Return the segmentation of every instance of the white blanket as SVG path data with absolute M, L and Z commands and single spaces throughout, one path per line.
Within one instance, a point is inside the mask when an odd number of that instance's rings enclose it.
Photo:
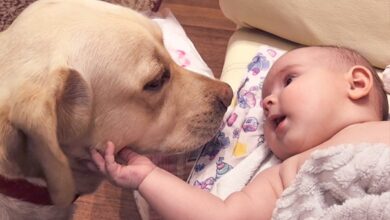
M 355 145 L 349 144 L 341 145 L 326 149 L 314 152 L 310 158 L 304 164 L 298 173 L 294 183 L 284 191 L 278 202 L 273 214 L 273 220 L 314 219 L 335 219 L 339 220 L 349 219 L 354 220 L 359 219 L 386 220 L 390 219 L 390 147 L 383 144 L 371 144 L 364 143 Z
M 245 76 L 241 83 L 236 95 L 225 115 L 222 126 L 215 139 L 206 145 L 203 149 L 195 165 L 188 182 L 192 185 L 208 191 L 220 198 L 224 199 L 234 192 L 239 191 L 260 171 L 279 162 L 266 146 L 264 139 L 263 122 L 264 120 L 263 111 L 260 104 L 262 97 L 262 86 L 264 79 L 275 60 L 286 52 L 269 46 L 261 46 L 252 59 L 248 64 Z

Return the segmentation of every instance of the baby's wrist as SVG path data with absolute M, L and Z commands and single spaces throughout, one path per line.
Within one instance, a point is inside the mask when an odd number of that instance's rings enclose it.
M 158 171 L 160 168 L 158 166 L 154 165 L 154 167 L 148 172 L 147 173 L 142 179 L 139 183 L 137 187 L 137 190 L 139 190 L 142 184 L 146 181 L 147 181 L 148 177 L 151 177 L 149 176 L 153 175 L 154 172 L 158 172 Z

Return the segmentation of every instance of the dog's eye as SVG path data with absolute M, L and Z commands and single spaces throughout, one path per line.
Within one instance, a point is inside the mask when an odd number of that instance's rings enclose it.
M 163 85 L 163 81 L 160 77 L 159 79 L 155 80 L 152 81 L 147 83 L 144 87 L 144 90 L 153 91 L 159 90 L 162 86 Z
M 170 72 L 166 70 L 160 75 L 155 79 L 154 79 L 146 84 L 143 89 L 147 91 L 157 91 L 161 89 L 165 83 L 165 82 L 169 80 L 170 76 Z

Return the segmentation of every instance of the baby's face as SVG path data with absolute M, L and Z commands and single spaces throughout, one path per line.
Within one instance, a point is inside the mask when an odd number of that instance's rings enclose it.
M 296 154 L 303 152 L 324 142 L 336 133 L 341 125 L 340 119 L 337 115 L 345 97 L 344 89 L 347 84 L 343 73 L 338 72 L 328 67 L 327 53 L 318 48 L 302 48 L 290 52 L 283 56 L 274 64 L 265 80 L 263 87 L 263 104 L 266 120 L 264 127 L 265 137 L 269 146 L 275 155 L 281 159 L 285 159 Z

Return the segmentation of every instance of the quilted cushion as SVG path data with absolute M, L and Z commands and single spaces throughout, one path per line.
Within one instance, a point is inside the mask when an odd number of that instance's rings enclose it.
M 259 1 L 247 0 L 220 0 L 219 2 L 222 10 L 225 15 L 241 27 L 246 27 L 257 28 L 295 42 L 306 45 L 315 45 L 322 44 L 346 46 L 355 49 L 367 57 L 374 66 L 383 69 L 390 64 L 390 1 L 384 0 L 359 0 L 358 2 L 354 0 L 338 0 L 320 1 L 296 0 L 292 1 L 278 0 L 263 0 Z

